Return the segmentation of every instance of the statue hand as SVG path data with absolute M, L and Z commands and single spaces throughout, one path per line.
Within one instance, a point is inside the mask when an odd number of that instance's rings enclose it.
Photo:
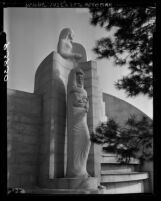
M 80 59 L 82 58 L 82 55 L 78 53 L 77 52 L 74 56 L 74 58 L 79 60 Z

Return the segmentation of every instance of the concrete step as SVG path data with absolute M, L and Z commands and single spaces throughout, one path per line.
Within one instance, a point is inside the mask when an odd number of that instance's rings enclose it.
M 136 171 L 139 171 L 139 165 L 135 164 L 129 164 L 125 165 L 127 164 L 123 165 L 125 164 L 120 164 L 106 163 L 102 163 L 101 165 L 101 169 L 102 171 L 106 171 L 107 175 L 109 173 L 128 173 Z
M 148 179 L 148 177 L 149 177 L 147 172 L 139 172 L 121 173 L 117 173 L 107 174 L 107 171 L 101 171 L 101 185 L 105 187 L 104 188 L 102 191 L 103 194 L 120 194 L 139 193 L 143 193 L 145 192 L 144 185 L 144 181 Z
M 143 180 L 139 180 L 137 181 L 128 181 L 124 182 L 108 183 L 102 183 L 100 184 L 104 186 L 104 189 L 102 189 L 102 194 L 127 194 L 134 193 L 132 194 L 136 193 L 138 194 L 139 193 L 144 193 L 145 191 L 144 187 L 144 183 Z
M 105 163 L 116 164 L 120 164 L 120 162 L 119 162 L 116 154 L 106 153 L 102 153 L 101 163 Z M 136 165 L 140 164 L 139 160 L 134 158 L 131 158 L 130 162 L 128 163 L 131 164 L 135 164 L 133 165 L 137 164 Z
M 143 180 L 148 179 L 148 173 L 146 172 L 139 172 L 123 173 L 119 173 L 107 174 L 107 171 L 101 171 L 101 183 L 108 183 L 121 182 L 132 181 Z
M 100 191 L 95 189 L 86 189 L 88 190 L 84 189 L 46 189 L 39 188 L 35 189 L 29 189 L 25 190 L 27 194 L 49 194 L 47 195 L 52 194 L 100 194 Z

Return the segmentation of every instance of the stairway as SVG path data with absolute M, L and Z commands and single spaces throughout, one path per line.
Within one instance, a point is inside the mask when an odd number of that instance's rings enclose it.
M 143 193 L 144 191 L 144 181 L 148 179 L 148 173 L 146 172 L 139 172 L 139 160 L 135 159 L 131 159 L 129 164 L 125 165 L 120 164 L 117 160 L 117 158 L 115 154 L 107 153 L 102 153 L 101 166 L 101 180 L 100 184 L 105 187 L 102 191 L 103 194 L 120 194 L 139 193 Z
M 139 164 L 140 166 L 139 160 L 133 158 L 131 159 L 129 164 L 120 164 L 117 160 L 116 154 L 106 153 L 102 153 L 101 162 L 101 176 L 100 185 L 104 187 L 103 189 L 68 189 L 64 183 L 61 184 L 62 188 L 56 188 L 58 189 L 52 188 L 47 188 L 49 189 L 35 187 L 34 189 L 28 189 L 27 188 L 26 193 L 31 194 L 121 194 L 140 193 L 144 193 L 145 191 L 145 184 L 149 177 L 148 173 L 146 172 L 139 172 Z

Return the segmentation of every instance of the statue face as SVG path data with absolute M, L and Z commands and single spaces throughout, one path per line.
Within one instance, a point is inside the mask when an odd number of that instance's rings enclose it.
M 73 41 L 74 37 L 74 32 L 72 31 L 71 30 L 68 36 L 69 40 L 72 41 Z
M 76 79 L 77 85 L 78 87 L 82 87 L 83 86 L 84 78 L 83 74 L 81 73 L 76 73 Z

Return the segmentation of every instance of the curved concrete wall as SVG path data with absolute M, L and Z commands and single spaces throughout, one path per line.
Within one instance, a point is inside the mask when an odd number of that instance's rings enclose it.
M 111 118 L 112 118 L 117 121 L 120 125 L 123 125 L 125 122 L 130 116 L 131 115 L 136 115 L 137 119 L 139 119 L 143 117 L 144 116 L 148 117 L 149 121 L 151 121 L 153 120 L 144 113 L 132 105 L 127 102 L 116 97 L 105 93 L 103 93 L 102 96 L 103 96 L 103 100 L 105 104 L 105 113 L 108 119 Z M 145 161 L 140 167 L 140 171 L 143 172 L 148 172 L 150 177 L 148 181 L 144 183 L 145 191 L 146 192 L 153 192 L 153 161 Z
M 143 117 L 144 116 L 148 117 L 148 118 L 151 122 L 153 120 L 147 116 L 147 115 L 132 105 L 127 102 L 116 97 L 105 93 L 103 93 L 103 100 L 105 103 L 105 113 L 108 118 L 112 118 L 116 120 L 120 125 L 124 124 L 124 123 L 130 116 L 131 115 L 137 115 L 135 116 L 139 119 Z

